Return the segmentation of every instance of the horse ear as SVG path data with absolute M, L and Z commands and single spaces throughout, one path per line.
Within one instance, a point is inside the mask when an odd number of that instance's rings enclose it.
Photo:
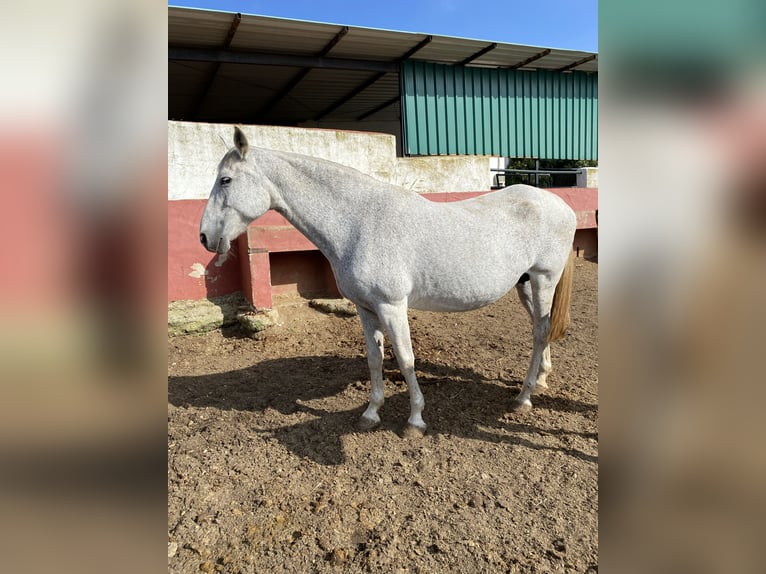
M 248 149 L 249 145 L 246 137 L 243 131 L 237 126 L 235 126 L 234 137 L 234 142 L 236 147 L 242 159 L 245 159 Z

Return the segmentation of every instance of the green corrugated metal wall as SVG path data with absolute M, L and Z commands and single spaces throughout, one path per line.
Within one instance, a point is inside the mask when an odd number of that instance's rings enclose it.
M 404 148 L 407 155 L 486 155 L 548 159 L 598 160 L 598 75 L 580 72 L 530 71 L 453 66 L 406 60 L 401 67 L 401 78 Z

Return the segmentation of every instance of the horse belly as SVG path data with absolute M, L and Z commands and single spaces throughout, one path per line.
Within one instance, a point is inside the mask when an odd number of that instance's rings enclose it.
M 456 276 L 420 285 L 415 285 L 408 299 L 409 306 L 415 309 L 442 312 L 452 312 L 467 311 L 480 308 L 495 302 L 511 290 L 522 272 L 506 274 L 480 272 L 471 277 Z
M 408 306 L 413 309 L 437 312 L 457 312 L 468 311 L 480 308 L 486 306 L 495 302 L 504 295 L 507 291 L 497 297 L 475 298 L 466 300 L 438 297 L 413 298 L 409 300 Z

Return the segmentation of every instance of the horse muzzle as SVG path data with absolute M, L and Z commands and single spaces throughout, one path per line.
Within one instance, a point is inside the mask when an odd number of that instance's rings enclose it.
M 230 250 L 230 242 L 223 237 L 219 237 L 218 241 L 214 246 L 210 243 L 206 234 L 204 233 L 200 233 L 200 241 L 204 248 L 209 251 L 213 253 L 223 254 Z

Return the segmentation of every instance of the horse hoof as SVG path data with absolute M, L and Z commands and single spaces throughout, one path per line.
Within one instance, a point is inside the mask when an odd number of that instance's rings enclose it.
M 511 405 L 511 412 L 517 413 L 521 413 L 528 412 L 532 410 L 532 403 L 528 400 L 524 401 L 514 400 Z
M 425 427 L 421 428 L 413 425 L 408 424 L 403 432 L 403 438 L 408 439 L 420 439 L 425 435 L 426 429 Z
M 360 431 L 367 431 L 371 430 L 375 428 L 380 424 L 380 419 L 376 420 L 367 418 L 363 416 L 359 420 L 357 426 Z

